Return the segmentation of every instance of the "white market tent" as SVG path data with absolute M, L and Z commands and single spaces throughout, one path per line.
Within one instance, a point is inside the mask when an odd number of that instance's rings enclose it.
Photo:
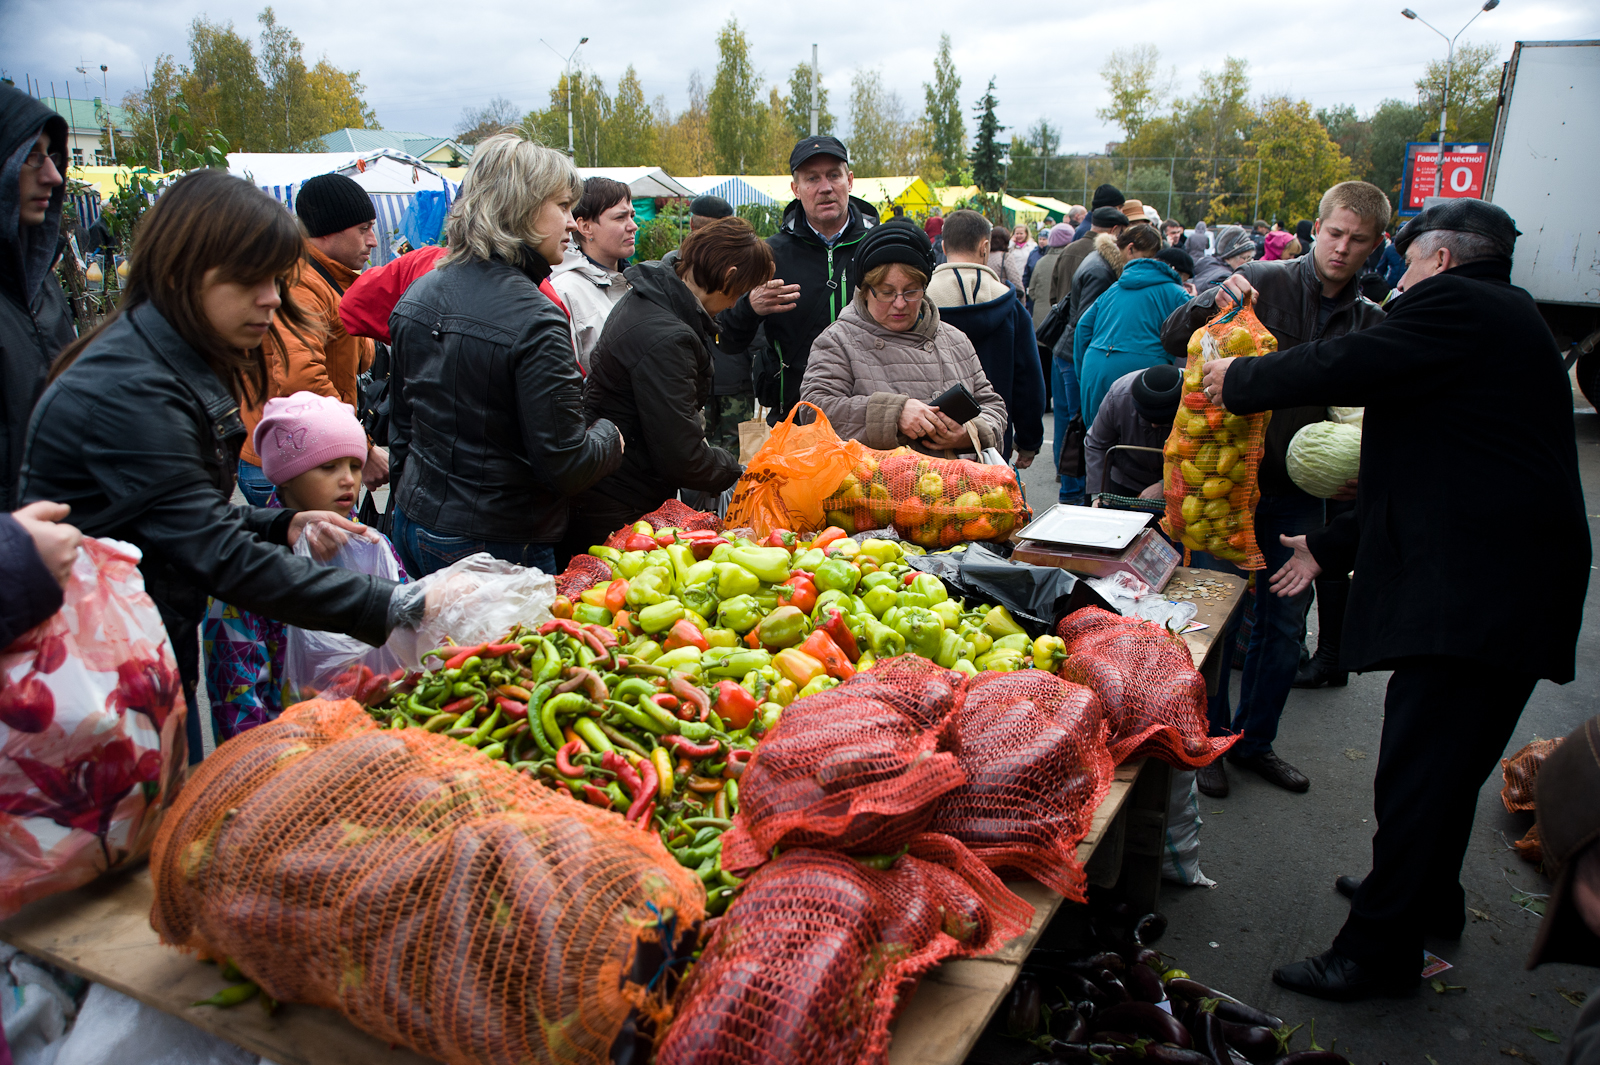
M 696 194 L 680 181 L 668 175 L 660 167 L 620 167 L 578 168 L 579 174 L 585 179 L 592 177 L 606 177 L 627 184 L 634 198 L 676 197 L 691 197 Z
M 443 192 L 447 202 L 453 202 L 460 185 L 445 178 L 436 168 L 400 151 L 385 149 L 363 153 L 231 153 L 227 156 L 230 174 L 250 181 L 292 210 L 300 186 L 308 179 L 328 173 L 344 173 L 369 193 L 377 213 L 380 241 L 371 258 L 374 266 L 392 260 L 404 214 L 418 191 Z
M 727 175 L 706 175 L 697 177 L 682 177 L 675 179 L 692 191 L 694 195 L 714 195 L 722 198 L 735 208 L 746 205 L 774 206 L 787 202 L 778 200 L 752 185 L 739 176 Z

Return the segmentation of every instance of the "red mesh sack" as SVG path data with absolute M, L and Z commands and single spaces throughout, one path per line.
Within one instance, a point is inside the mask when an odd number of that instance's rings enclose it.
M 983 673 L 969 683 L 964 704 L 955 719 L 960 749 L 959 762 L 968 780 L 942 797 L 929 829 L 965 843 L 986 865 L 1000 872 L 1025 874 L 1073 900 L 1086 901 L 1084 871 L 1075 850 L 1090 828 L 1095 810 L 1109 791 L 1116 766 L 1107 749 L 1105 714 L 1099 699 L 1091 690 L 1035 669 L 1004 673 Z
M 852 533 L 891 527 L 903 538 L 930 548 L 952 546 L 958 542 L 1002 539 L 1032 518 L 1011 467 L 937 458 L 900 448 L 893 451 L 863 450 L 860 458 L 824 503 L 826 523 L 842 527 Z
M 1246 303 L 1220 313 L 1190 337 L 1180 405 L 1164 451 L 1165 516 L 1161 528 L 1183 546 L 1185 565 L 1194 551 L 1205 551 L 1252 571 L 1266 566 L 1253 532 L 1254 509 L 1259 498 L 1258 471 L 1270 411 L 1251 415 L 1234 414 L 1211 402 L 1202 388 L 1204 365 L 1215 358 L 1252 357 L 1277 351 L 1277 341 Z
M 575 600 L 583 592 L 600 583 L 609 582 L 612 578 L 612 568 L 605 561 L 589 554 L 573 555 L 565 570 L 555 578 L 557 594 Z
M 1509 812 L 1531 811 L 1536 809 L 1535 787 L 1538 773 L 1545 758 L 1561 744 L 1562 738 L 1545 740 L 1533 740 L 1501 763 L 1504 785 L 1501 792 L 1502 801 Z
M 1028 928 L 1032 910 L 952 839 L 924 835 L 887 871 L 872 870 L 837 853 L 791 850 L 755 874 L 726 915 L 718 920 L 702 956 L 677 996 L 674 1022 L 659 1047 L 657 1065 L 764 1065 L 887 1061 L 890 1022 L 923 973 L 945 958 L 991 951 Z
M 229 959 L 274 998 L 336 1009 L 368 1033 L 448 1063 L 604 1062 L 633 1008 L 658 1021 L 669 1015 L 664 993 L 627 979 L 636 953 L 648 942 L 672 948 L 673 928 L 687 928 L 703 917 L 704 891 L 694 874 L 678 866 L 653 834 L 636 831 L 617 816 L 551 791 L 450 739 L 420 730 L 380 731 L 357 703 L 316 701 L 299 705 L 222 746 L 196 769 L 156 839 L 151 861 L 155 898 L 151 921 L 165 943 Z
M 1209 764 L 1235 743 L 1239 736 L 1209 737 L 1205 683 L 1194 667 L 1191 654 L 1182 639 L 1138 617 L 1121 617 L 1091 606 L 1076 611 L 1061 621 L 1057 630 L 1069 652 L 1058 673 L 1062 678 L 1089 688 L 1103 703 L 1108 727 L 1108 749 L 1115 765 L 1142 756 L 1156 756 L 1172 765 L 1193 768 Z
M 1543 857 L 1542 850 L 1542 843 L 1537 822 L 1532 825 L 1521 839 L 1515 841 L 1513 845 L 1521 859 L 1536 866 L 1541 865 Z
M 659 508 L 644 515 L 639 519 L 650 524 L 653 529 L 677 528 L 685 531 L 694 530 L 706 530 L 719 533 L 723 528 L 723 523 L 714 513 L 695 510 L 676 499 L 668 499 Z M 624 543 L 633 530 L 631 524 L 615 532 L 606 540 L 606 546 L 621 550 Z
M 949 715 L 959 708 L 961 688 L 951 674 L 928 662 L 929 670 L 872 671 L 827 691 L 791 703 L 775 729 L 763 739 L 740 779 L 740 807 L 731 829 L 722 835 L 722 863 L 731 872 L 747 871 L 763 863 L 775 846 L 785 850 L 809 846 L 862 855 L 894 852 L 927 827 L 939 797 L 965 780 L 950 747 Z

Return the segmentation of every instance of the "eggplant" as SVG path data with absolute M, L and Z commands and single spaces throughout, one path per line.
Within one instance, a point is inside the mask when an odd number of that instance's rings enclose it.
M 1080 1002 L 1086 1000 L 1092 1001 L 1097 1008 L 1114 1004 L 1116 1000 L 1112 995 L 1086 976 L 1071 972 L 1060 974 L 1060 987 L 1067 998 Z
M 1148 946 L 1160 940 L 1168 926 L 1168 920 L 1164 915 L 1157 913 L 1151 913 L 1139 917 L 1132 927 L 1131 937 L 1135 943 L 1141 946 Z
M 1107 969 L 1093 975 L 1093 981 L 1111 1000 L 1111 1004 L 1130 1002 L 1134 999 L 1119 978 Z
M 1102 1011 L 1096 1019 L 1096 1028 L 1130 1029 L 1140 1037 L 1152 1038 L 1155 1042 L 1172 1043 L 1184 1049 L 1194 1045 L 1189 1032 L 1175 1017 L 1153 1004 L 1141 1002 L 1129 1002 Z
M 1223 1036 L 1228 1045 L 1240 1052 L 1251 1062 L 1271 1062 L 1280 1051 L 1280 1044 L 1276 1031 L 1265 1027 L 1242 1025 L 1223 1020 L 1221 1024 Z
M 1276 1060 L 1272 1065 L 1350 1065 L 1349 1061 L 1344 1055 L 1328 1050 L 1307 1050 L 1289 1054 Z
M 1006 1028 L 1009 1035 L 1030 1039 L 1037 1035 L 1042 1021 L 1043 988 L 1036 980 L 1025 976 L 1018 979 L 1010 994 L 1006 1020 Z
M 1156 1065 L 1212 1065 L 1210 1056 L 1191 1049 L 1187 1049 L 1159 1044 L 1147 1044 L 1144 1049 L 1146 1062 Z
M 1096 1044 L 1109 1044 L 1119 1046 L 1131 1046 L 1138 1043 L 1139 1037 L 1131 1032 L 1112 1030 L 1096 1030 L 1091 1037 Z
M 1074 1004 L 1073 1008 L 1088 1022 L 1092 1020 L 1097 1011 L 1098 1007 L 1094 1001 L 1089 999 L 1085 999 Z
M 1154 1003 L 1164 1001 L 1167 996 L 1160 979 L 1147 965 L 1137 964 L 1129 967 L 1123 978 L 1124 985 L 1136 1001 Z
M 1070 1007 L 1064 1007 L 1059 1009 L 1053 1009 L 1048 1022 L 1048 1032 L 1053 1039 L 1067 1043 L 1083 1042 L 1088 1038 L 1088 1023 L 1080 1012 Z
M 1284 1026 L 1282 1019 L 1227 996 L 1221 996 L 1215 1010 L 1218 1016 L 1223 1020 L 1246 1026 L 1259 1026 L 1271 1029 L 1278 1029 Z
M 1075 1044 L 1055 1043 L 1052 1047 L 1053 1056 L 1045 1065 L 1095 1065 L 1095 1060 L 1087 1044 Z

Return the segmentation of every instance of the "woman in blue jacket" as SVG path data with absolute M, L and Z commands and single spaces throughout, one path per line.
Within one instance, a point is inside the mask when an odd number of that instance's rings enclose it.
M 1128 227 L 1116 240 L 1126 263 L 1118 280 L 1088 308 L 1079 321 L 1073 337 L 1074 362 L 1080 384 L 1085 427 L 1091 426 L 1101 401 L 1114 382 L 1123 375 L 1172 361 L 1160 345 L 1160 328 L 1169 314 L 1191 298 L 1172 267 L 1154 257 L 1163 245 L 1160 236 L 1153 226 L 1141 224 Z

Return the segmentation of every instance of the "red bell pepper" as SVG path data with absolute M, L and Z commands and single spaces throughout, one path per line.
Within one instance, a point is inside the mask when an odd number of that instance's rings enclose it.
M 646 552 L 657 549 L 658 545 L 653 537 L 645 534 L 636 532 L 629 535 L 623 546 L 623 551 L 641 551 Z
M 709 643 L 701 630 L 686 618 L 677 620 L 671 627 L 662 648 L 668 652 L 682 647 L 691 646 L 702 652 L 709 650 Z
M 858 645 L 846 622 L 844 610 L 831 605 L 824 609 L 824 619 L 819 628 L 828 634 L 850 662 L 854 663 L 861 657 Z
M 815 629 L 799 648 L 822 663 L 828 675 L 842 681 L 848 680 L 855 675 L 855 668 L 825 629 Z
M 753 720 L 757 707 L 757 703 L 754 697 L 738 683 L 731 680 L 721 680 L 718 685 L 718 692 L 714 710 L 726 725 L 736 730 L 746 728 Z
M 816 536 L 811 543 L 811 547 L 817 549 L 824 549 L 830 544 L 837 540 L 847 537 L 849 535 L 839 526 L 829 526 Z
M 701 538 L 691 538 L 688 542 L 692 552 L 697 561 L 703 561 L 710 557 L 717 546 L 728 543 L 724 537 L 713 535 Z
M 780 605 L 793 605 L 803 612 L 809 614 L 815 606 L 818 595 L 814 581 L 808 573 L 801 572 L 793 575 L 775 588 Z
M 920 573 L 916 569 L 903 575 L 903 584 L 909 586 Z
M 766 539 L 762 541 L 761 546 L 768 547 L 778 547 L 793 548 L 797 539 L 796 534 L 789 530 L 780 528 L 776 528 L 771 531 Z
M 607 586 L 604 603 L 605 608 L 614 615 L 624 609 L 626 605 L 626 595 L 628 588 L 628 581 L 624 578 L 617 578 Z

